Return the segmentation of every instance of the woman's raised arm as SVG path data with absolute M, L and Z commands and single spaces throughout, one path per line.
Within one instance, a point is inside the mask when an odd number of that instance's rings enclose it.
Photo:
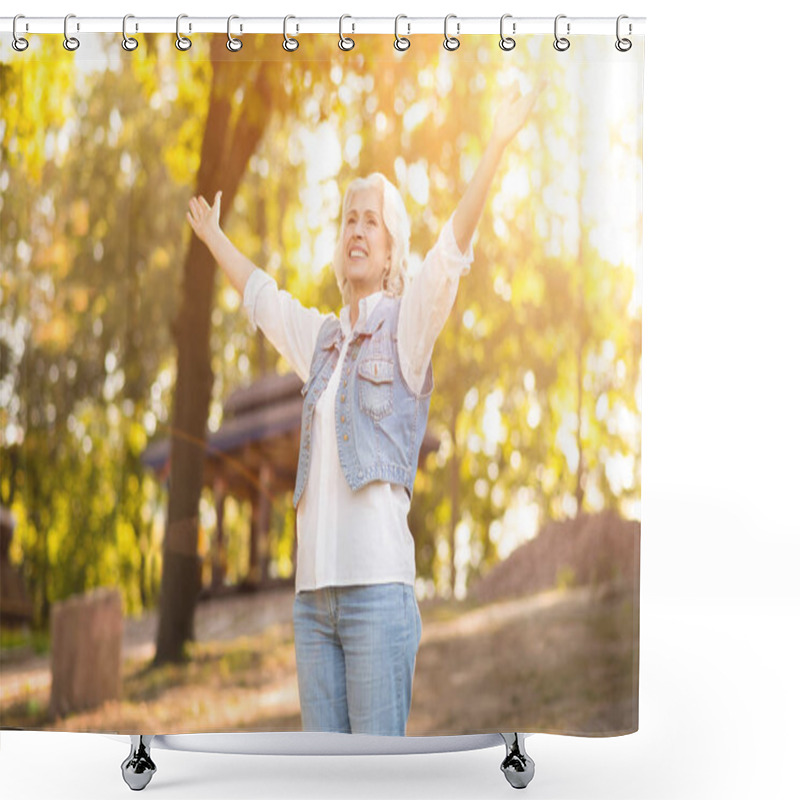
M 189 202 L 188 220 L 196 234 L 207 246 L 240 295 L 244 296 L 244 289 L 249 277 L 257 267 L 253 262 L 241 253 L 222 231 L 219 223 L 221 191 L 217 191 L 213 206 L 209 206 L 204 196 L 192 197 Z
M 521 96 L 519 86 L 515 85 L 509 96 L 505 100 L 496 114 L 491 138 L 477 169 L 464 194 L 458 204 L 453 217 L 453 230 L 456 241 L 460 250 L 465 253 L 479 220 L 494 176 L 505 148 L 523 126 L 542 90 Z
M 217 191 L 213 207 L 202 197 L 192 197 L 187 217 L 195 233 L 208 247 L 215 259 L 244 300 L 243 305 L 251 324 L 259 328 L 292 368 L 303 380 L 307 380 L 318 334 L 326 316 L 317 309 L 305 307 L 289 293 L 279 289 L 273 278 L 242 254 L 220 229 L 219 220 L 221 191 Z
M 445 323 L 455 301 L 460 278 L 467 274 L 473 256 L 470 242 L 479 220 L 494 176 L 505 148 L 523 126 L 536 101 L 536 92 L 521 97 L 516 86 L 502 105 L 495 118 L 492 135 L 476 172 L 434 247 L 427 254 L 420 271 L 410 283 L 401 303 L 398 333 L 401 368 L 408 384 L 417 392 L 421 391 L 435 342 Z

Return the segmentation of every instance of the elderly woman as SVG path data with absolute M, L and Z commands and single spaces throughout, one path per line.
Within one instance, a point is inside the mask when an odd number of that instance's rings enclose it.
M 407 276 L 410 225 L 401 196 L 395 186 L 378 172 L 352 182 L 344 194 L 340 232 L 332 264 L 345 305 L 338 316 L 303 306 L 235 248 L 219 227 L 220 191 L 211 207 L 202 197 L 190 199 L 188 220 L 242 296 L 246 313 L 304 381 L 300 450 L 294 498 L 298 538 L 294 617 L 295 648 L 303 730 L 404 736 L 411 703 L 414 668 L 422 627 L 415 592 L 415 544 L 406 521 L 434 383 L 431 364 L 433 347 L 454 303 L 460 277 L 468 273 L 473 256 L 470 243 L 504 149 L 520 129 L 534 105 L 535 95 L 520 96 L 517 88 L 497 115 L 489 144 L 466 191 L 413 280 Z

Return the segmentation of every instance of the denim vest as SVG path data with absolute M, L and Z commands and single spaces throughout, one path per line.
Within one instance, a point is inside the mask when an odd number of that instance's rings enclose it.
M 383 295 L 373 309 L 363 330 L 354 332 L 345 355 L 335 405 L 335 427 L 339 460 L 348 485 L 354 491 L 373 481 L 386 481 L 404 486 L 411 499 L 421 445 L 426 429 L 433 383 L 432 367 L 429 362 L 421 393 L 417 394 L 408 387 L 401 373 L 397 341 L 400 298 Z M 301 390 L 303 401 L 300 450 L 293 503 L 296 509 L 306 485 L 310 465 L 312 419 L 317 402 L 334 372 L 345 337 L 338 319 L 332 316 L 326 319 L 318 335 L 312 359 L 309 378 Z

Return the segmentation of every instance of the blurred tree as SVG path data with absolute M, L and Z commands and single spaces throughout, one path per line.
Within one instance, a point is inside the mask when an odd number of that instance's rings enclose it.
M 635 108 L 610 122 L 607 96 L 590 83 L 605 60 L 568 60 L 534 38 L 507 54 L 485 41 L 466 39 L 454 54 L 443 51 L 440 36 L 417 36 L 409 52 L 396 53 L 384 37 L 359 37 L 355 51 L 343 56 L 331 36 L 302 36 L 300 51 L 286 55 L 278 37 L 247 37 L 245 56 L 227 53 L 223 37 L 202 37 L 178 59 L 170 36 L 146 35 L 138 53 L 120 56 L 118 40 L 110 36 L 96 67 L 73 74 L 75 59 L 54 38 L 40 61 L 0 63 L 0 188 L 0 244 L 0 499 L 17 507 L 28 580 L 44 620 L 49 600 L 110 580 L 125 585 L 127 610 L 154 602 L 161 565 L 154 533 L 159 490 L 138 462 L 147 438 L 167 432 L 173 437 L 157 661 L 179 659 L 191 631 L 197 593 L 201 484 L 206 428 L 220 425 L 222 402 L 232 388 L 267 370 L 289 368 L 263 338 L 249 330 L 236 297 L 184 220 L 190 190 L 211 199 L 222 188 L 224 229 L 237 245 L 304 304 L 338 312 L 341 302 L 330 262 L 343 192 L 350 179 L 379 169 L 398 185 L 412 220 L 412 276 L 454 208 L 482 154 L 503 87 L 515 78 L 534 86 L 542 71 L 552 75 L 544 102 L 504 156 L 476 237 L 473 269 L 461 282 L 454 308 L 434 351 L 435 384 L 429 423 L 443 444 L 418 475 L 410 517 L 419 577 L 450 593 L 509 551 L 504 526 L 522 537 L 535 529 L 532 517 L 511 518 L 525 506 L 541 521 L 607 506 L 622 509 L 639 494 L 638 388 L 642 329 L 630 264 L 601 244 L 616 208 L 608 208 L 614 182 L 628 186 L 641 157 Z M 273 515 L 274 549 L 285 569 L 294 533 L 291 504 L 279 501 Z M 236 523 L 246 531 L 246 514 L 236 514 Z

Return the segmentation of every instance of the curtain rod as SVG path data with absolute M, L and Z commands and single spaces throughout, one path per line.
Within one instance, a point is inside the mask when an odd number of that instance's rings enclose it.
M 342 22 L 339 17 L 290 17 L 287 31 L 293 35 L 304 33 L 323 33 L 340 34 L 340 28 L 345 34 L 370 33 L 394 34 L 396 24 L 401 35 L 444 34 L 444 17 L 358 17 L 346 15 Z M 615 35 L 617 17 L 572 17 L 560 15 L 559 32 L 571 35 L 590 34 Z M 68 23 L 69 33 L 122 33 L 122 17 L 84 17 L 71 14 Z M 499 33 L 500 17 L 460 17 L 451 15 L 448 24 L 449 35 Z M 506 35 L 553 34 L 555 17 L 515 17 L 506 15 L 504 30 Z M 231 31 L 236 34 L 284 33 L 284 17 L 235 17 L 231 22 Z M 36 17 L 20 16 L 17 21 L 17 34 L 65 34 L 65 17 Z M 126 26 L 127 35 L 138 33 L 176 33 L 177 17 L 143 17 L 129 16 Z M 197 33 L 227 33 L 229 17 L 203 17 L 181 14 L 180 29 L 182 35 Z M 644 34 L 645 17 L 625 17 L 622 22 L 623 35 Z M 0 17 L 0 32 L 12 32 L 14 17 Z

